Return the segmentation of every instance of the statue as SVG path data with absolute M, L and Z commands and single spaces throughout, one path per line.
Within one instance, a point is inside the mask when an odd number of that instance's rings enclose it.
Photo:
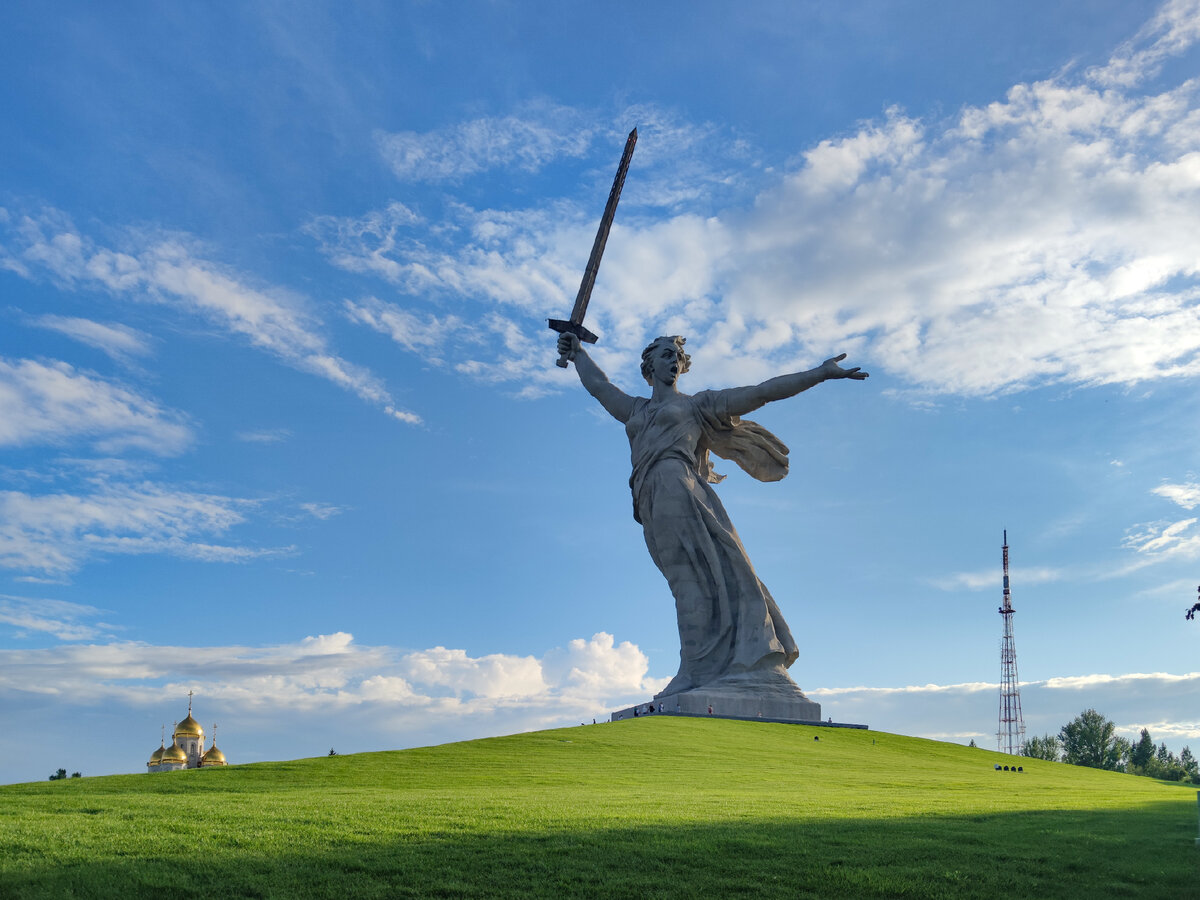
M 671 699 L 677 711 L 701 713 L 716 706 L 718 714 L 774 717 L 818 721 L 821 706 L 807 699 L 785 671 L 798 657 L 798 647 L 771 594 L 758 578 L 735 529 L 711 484 L 724 478 L 713 471 L 710 453 L 732 461 L 760 481 L 780 481 L 788 472 L 788 448 L 765 428 L 740 418 L 767 403 L 793 396 L 829 379 L 866 380 L 867 372 L 839 366 L 845 353 L 827 360 L 815 369 L 777 377 L 753 386 L 686 394 L 678 389 L 678 378 L 689 370 L 690 357 L 683 351 L 684 337 L 660 336 L 642 352 L 642 373 L 651 388 L 651 398 L 632 397 L 617 388 L 584 350 L 577 335 L 568 331 L 559 335 L 558 352 L 573 362 L 583 387 L 625 428 L 630 441 L 633 469 L 630 481 L 635 519 L 642 525 L 649 554 L 668 582 L 675 600 L 680 640 L 680 670 L 655 700 Z

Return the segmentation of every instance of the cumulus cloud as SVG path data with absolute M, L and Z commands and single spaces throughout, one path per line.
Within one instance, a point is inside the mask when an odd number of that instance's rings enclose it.
M 149 755 L 159 722 L 180 715 L 189 690 L 196 692 L 197 714 L 222 722 L 222 747 L 238 762 L 326 752 L 321 740 L 347 752 L 457 740 L 600 720 L 609 711 L 648 699 L 666 681 L 647 678 L 647 658 L 636 646 L 605 633 L 573 640 L 542 655 L 474 654 L 463 648 L 404 649 L 360 644 L 348 633 L 336 632 L 271 646 L 165 646 L 129 641 L 75 643 L 30 650 L 0 650 L 0 696 L 7 707 L 70 710 L 82 705 L 128 721 L 145 721 L 145 752 Z M 1186 716 L 1200 704 L 1200 672 L 1065 675 L 1021 684 L 1027 734 L 1055 733 L 1087 707 L 1096 708 L 1117 724 L 1119 733 L 1134 739 L 1143 726 L 1176 749 L 1200 738 L 1200 721 Z M 996 682 L 945 684 L 821 687 L 806 691 L 835 722 L 866 724 L 876 730 L 993 747 L 1000 689 Z M 46 733 L 46 746 L 28 755 L 37 768 L 60 738 Z M 116 757 L 110 771 L 135 771 L 141 761 Z M 59 618 L 92 616 L 91 610 L 58 610 Z
M 59 445 L 81 440 L 90 440 L 99 452 L 110 453 L 133 448 L 161 455 L 174 455 L 181 452 L 192 442 L 192 431 L 181 414 L 164 409 L 152 400 L 116 382 L 79 370 L 64 362 L 0 359 L 0 446 Z
M 245 520 L 245 512 L 255 506 L 255 501 L 174 489 L 151 483 L 101 484 L 87 493 L 62 493 L 35 495 L 17 491 L 0 491 L 0 567 L 54 574 L 70 573 L 92 558 L 110 555 L 162 553 L 202 561 L 236 562 L 290 551 L 286 548 L 262 549 L 210 542 Z
M 254 710 L 334 711 L 352 707 L 371 707 L 387 713 L 387 706 L 398 702 L 449 715 L 490 715 L 498 709 L 556 710 L 551 715 L 596 714 L 595 707 L 642 700 L 657 682 L 646 680 L 648 658 L 627 641 L 615 646 L 613 636 L 601 633 L 550 651 L 544 659 L 506 654 L 470 655 L 466 650 L 441 647 L 417 651 L 360 645 L 348 633 L 338 632 L 275 646 L 177 647 L 131 642 L 63 646 L 33 650 L 0 650 L 0 694 L 12 697 L 31 692 L 87 703 L 114 701 L 144 706 L 192 689 L 209 698 Z
M 25 264 L 24 274 L 39 266 L 67 289 L 104 289 L 115 295 L 162 302 L 205 317 L 295 368 L 328 380 L 404 422 L 419 423 L 418 415 L 398 409 L 384 387 L 370 372 L 332 353 L 318 323 L 297 297 L 280 290 L 252 286 L 245 277 L 201 257 L 185 237 L 132 235 L 128 252 L 100 246 L 76 228 L 66 215 L 51 209 L 38 216 L 23 216 L 10 226 L 15 253 Z

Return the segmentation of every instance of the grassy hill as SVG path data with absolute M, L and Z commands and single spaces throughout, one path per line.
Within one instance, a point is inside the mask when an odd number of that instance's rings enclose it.
M 417 749 L 151 775 L 112 776 L 0 787 L 0 897 L 523 897 L 527 896 L 732 897 L 1200 897 L 1200 855 L 1195 788 L 1035 760 L 1020 760 L 1025 772 L 996 772 L 992 765 L 1015 760 L 989 751 L 883 733 L 724 720 L 647 718 Z

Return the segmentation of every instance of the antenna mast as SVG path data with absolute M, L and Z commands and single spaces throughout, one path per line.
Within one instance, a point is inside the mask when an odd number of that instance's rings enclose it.
M 1024 743 L 1025 727 L 1022 714 L 1017 669 L 1015 643 L 1012 620 L 1014 612 L 1010 600 L 1009 551 L 1005 529 L 1002 549 L 1003 559 L 1003 605 L 998 609 L 1004 621 L 1001 655 L 1002 678 L 1000 692 L 999 725 L 997 734 L 999 751 L 1013 755 L 1019 755 Z

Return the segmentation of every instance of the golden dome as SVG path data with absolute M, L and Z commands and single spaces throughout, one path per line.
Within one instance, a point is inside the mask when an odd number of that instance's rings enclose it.
M 226 757 L 215 745 L 202 756 L 200 763 L 201 767 L 227 765 Z
M 183 736 L 201 738 L 205 735 L 201 726 L 192 716 L 189 710 L 189 714 L 185 719 L 178 723 L 174 731 L 174 736 L 179 737 Z
M 174 743 L 171 747 L 165 749 L 160 761 L 164 764 L 178 762 L 187 764 L 187 757 L 184 751 Z
M 166 749 L 165 746 L 160 744 L 160 748 L 154 751 L 149 760 L 148 765 L 152 766 L 160 764 Z

